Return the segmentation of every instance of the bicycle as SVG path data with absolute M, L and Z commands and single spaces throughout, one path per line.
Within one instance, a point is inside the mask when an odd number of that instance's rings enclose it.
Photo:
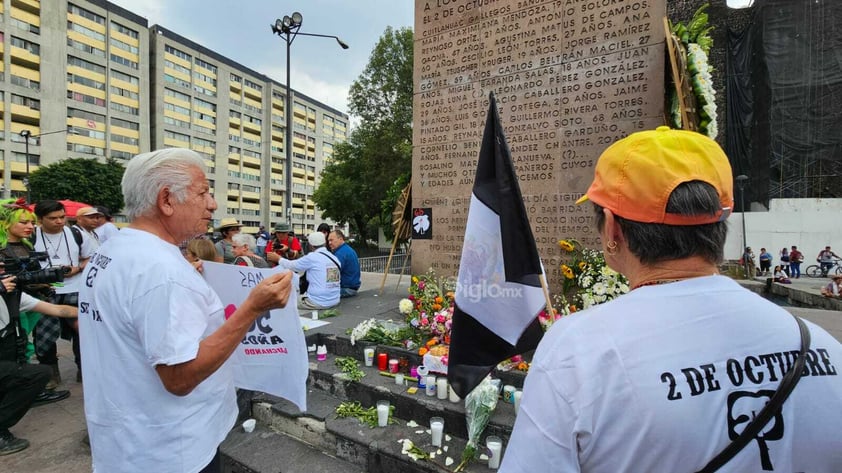
M 805 270 L 806 275 L 813 278 L 826 277 L 830 274 L 842 275 L 842 259 L 836 259 L 832 260 L 832 266 L 825 271 L 823 271 L 820 264 L 815 264 L 808 266 Z

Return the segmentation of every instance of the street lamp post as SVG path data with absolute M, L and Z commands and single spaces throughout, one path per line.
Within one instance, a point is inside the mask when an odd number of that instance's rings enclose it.
M 26 201 L 31 203 L 30 186 L 29 182 L 30 172 L 30 164 L 29 141 L 32 138 L 39 138 L 43 136 L 60 133 L 76 134 L 75 130 L 71 127 L 66 129 L 32 135 L 30 131 L 25 129 L 20 131 L 20 136 L 24 138 L 26 163 L 25 168 L 25 176 L 23 180 L 23 183 L 26 188 Z
M 302 13 L 295 12 L 290 16 L 285 16 L 281 19 L 277 19 L 271 27 L 273 33 L 284 38 L 286 45 L 286 119 L 285 152 L 286 159 L 285 168 L 285 181 L 287 189 L 285 202 L 286 222 L 292 227 L 292 142 L 293 108 L 290 72 L 290 64 L 291 44 L 298 35 L 331 38 L 335 39 L 342 49 L 349 49 L 348 45 L 337 36 L 300 32 L 299 30 L 303 21 Z
M 744 192 L 745 182 L 749 179 L 747 175 L 737 175 L 735 179 L 738 185 L 740 193 L 740 202 L 742 226 L 742 255 L 745 277 L 748 277 L 749 273 L 749 263 L 746 257 L 747 240 L 746 231 L 744 197 Z

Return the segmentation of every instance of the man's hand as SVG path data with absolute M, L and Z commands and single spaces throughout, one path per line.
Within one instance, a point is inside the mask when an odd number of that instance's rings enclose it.
M 250 304 L 259 315 L 271 309 L 285 307 L 292 289 L 292 271 L 285 271 L 283 272 L 274 274 L 266 278 L 253 288 L 243 305 Z
M 5 289 L 5 292 L 13 292 L 16 286 L 16 278 L 15 276 L 11 276 L 3 279 L 2 280 L 2 284 Z

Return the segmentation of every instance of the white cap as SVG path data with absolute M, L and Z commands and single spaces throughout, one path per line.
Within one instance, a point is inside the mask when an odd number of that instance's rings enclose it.
M 314 247 L 324 246 L 326 242 L 324 234 L 320 232 L 314 232 L 308 235 L 308 240 L 309 244 Z

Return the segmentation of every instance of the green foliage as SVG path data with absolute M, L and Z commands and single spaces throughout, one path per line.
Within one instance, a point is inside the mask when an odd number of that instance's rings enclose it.
M 362 123 L 350 133 L 348 140 L 335 146 L 333 162 L 324 169 L 321 182 L 313 197 L 325 217 L 342 222 L 350 222 L 353 232 L 359 233 L 363 241 L 377 238 L 369 228 L 370 222 L 375 221 L 381 226 L 390 221 L 391 211 L 384 213 L 384 199 L 391 195 L 389 191 L 400 179 L 408 180 L 411 164 L 412 142 L 413 32 L 408 27 L 396 30 L 387 28 L 372 52 L 365 70 L 351 86 L 349 100 L 351 113 L 360 117 Z
M 335 360 L 335 364 L 339 367 L 342 372 L 347 375 L 350 380 L 355 381 L 359 381 L 366 375 L 359 367 L 359 362 L 355 359 L 351 357 L 337 357 Z
M 339 404 L 336 409 L 336 413 L 339 418 L 354 417 L 371 428 L 377 427 L 378 421 L 376 407 L 372 407 L 367 409 L 362 407 L 359 402 L 348 402 L 347 401 Z M 396 422 L 393 417 L 394 406 L 389 406 L 390 411 L 388 424 L 393 424 Z
M 121 188 L 121 182 L 124 171 L 124 166 L 115 160 L 110 159 L 103 163 L 94 159 L 78 158 L 72 158 L 59 161 L 49 165 L 43 166 L 31 173 L 29 179 L 32 199 L 33 203 L 45 199 L 68 199 L 95 205 L 104 205 L 114 212 L 120 211 L 124 204 Z

